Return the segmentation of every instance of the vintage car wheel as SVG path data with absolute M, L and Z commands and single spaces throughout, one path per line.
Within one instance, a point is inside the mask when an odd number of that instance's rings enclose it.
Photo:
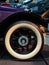
M 5 39 L 5 45 L 7 50 L 12 56 L 21 60 L 25 60 L 31 58 L 32 58 L 36 55 L 38 54 L 42 47 L 43 43 L 43 37 L 40 32 L 39 29 L 35 24 L 28 21 L 18 21 L 18 23 L 16 23 L 10 27 L 6 34 Z

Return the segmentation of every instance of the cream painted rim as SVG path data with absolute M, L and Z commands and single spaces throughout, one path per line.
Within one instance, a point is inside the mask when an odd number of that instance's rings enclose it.
M 36 25 L 35 24 L 23 23 L 18 23 L 20 24 L 16 24 L 11 27 L 6 34 L 5 39 L 5 45 L 8 52 L 14 57 L 19 59 L 24 60 L 34 57 L 40 50 L 42 45 L 42 38 L 40 33 L 36 27 L 35 28 Z M 30 53 L 25 55 L 23 55 L 17 53 L 11 48 L 10 43 L 10 38 L 12 34 L 16 29 L 20 28 L 21 27 L 25 27 L 29 28 L 34 31 L 37 37 L 37 45 L 35 49 L 33 49 L 35 50 Z

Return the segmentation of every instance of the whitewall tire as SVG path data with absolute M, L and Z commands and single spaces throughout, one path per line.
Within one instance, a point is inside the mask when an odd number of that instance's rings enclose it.
M 6 46 L 7 51 L 12 55 L 13 57 L 18 58 L 18 59 L 25 60 L 33 57 L 38 54 L 39 51 L 39 52 L 42 46 L 42 42 L 43 42 L 41 33 L 39 31 L 38 27 L 36 25 L 32 23 L 27 21 L 25 22 L 25 21 L 22 21 L 22 22 L 21 21 L 18 23 L 15 24 L 11 28 L 9 28 L 9 30 L 7 32 L 5 37 L 5 46 Z M 34 31 L 35 34 L 36 34 L 37 37 L 37 45 L 36 45 L 36 48 L 30 53 L 29 54 L 25 54 L 23 55 L 15 52 L 12 48 L 10 44 L 10 38 L 13 32 L 19 28 L 21 27 L 25 27 L 31 29 L 32 31 Z M 20 22 L 21 22 L 21 23 Z

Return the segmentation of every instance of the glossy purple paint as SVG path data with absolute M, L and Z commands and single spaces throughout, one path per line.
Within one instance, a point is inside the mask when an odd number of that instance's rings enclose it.
M 0 6 L 0 23 L 7 17 L 15 13 L 19 12 L 23 12 L 24 10 L 24 8 L 16 8 L 4 6 Z

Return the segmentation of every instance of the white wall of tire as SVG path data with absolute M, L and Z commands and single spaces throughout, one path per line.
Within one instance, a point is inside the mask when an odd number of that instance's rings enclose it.
M 37 26 L 34 24 L 26 21 L 25 23 L 24 21 L 21 23 L 15 24 L 10 28 L 9 29 L 6 34 L 5 39 L 5 45 L 7 50 L 13 57 L 23 60 L 24 60 L 34 57 L 37 53 L 38 55 L 38 53 L 40 50 L 42 46 L 42 37 Z M 37 46 L 36 47 L 31 53 L 24 55 L 16 53 L 11 47 L 10 44 L 10 38 L 12 34 L 16 29 L 20 28 L 21 27 L 25 27 L 29 28 L 33 31 L 34 31 L 37 37 Z M 27 23 L 26 24 L 26 22 L 27 22 Z

